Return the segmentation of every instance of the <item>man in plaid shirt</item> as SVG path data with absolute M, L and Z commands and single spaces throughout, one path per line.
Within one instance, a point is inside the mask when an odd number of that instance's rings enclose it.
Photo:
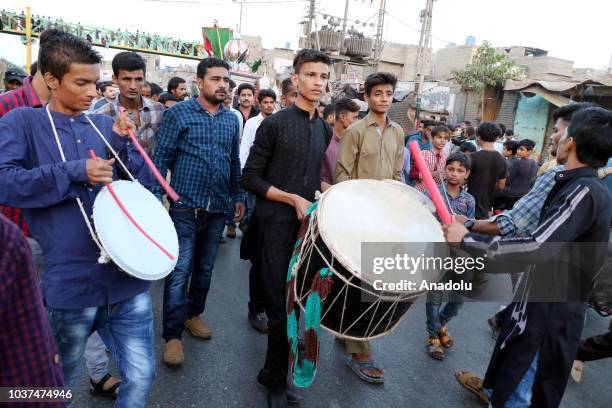
M 229 86 L 229 64 L 213 57 L 200 62 L 197 69 L 197 77 L 200 96 L 180 102 L 165 111 L 157 137 L 158 143 L 153 161 L 163 176 L 169 169 L 172 173 L 171 185 L 180 197 L 179 201 L 171 204 L 169 212 L 178 232 L 180 252 L 176 267 L 165 280 L 163 315 L 163 336 L 166 342 L 163 361 L 171 366 L 181 364 L 184 359 L 181 339 L 183 328 L 187 328 L 194 336 L 209 340 L 213 333 L 198 316 L 204 312 L 206 299 L 210 287 L 212 272 L 227 214 L 231 210 L 235 211 L 234 222 L 241 221 L 245 211 L 245 197 L 240 185 L 241 172 L 239 154 L 240 137 L 238 120 L 235 114 L 223 105 Z M 156 185 L 152 190 L 161 200 L 162 190 Z
M 114 82 L 119 88 L 120 93 L 115 99 L 94 112 L 96 114 L 103 114 L 111 116 L 116 121 L 121 109 L 126 109 L 128 117 L 134 121 L 136 128 L 135 136 L 148 155 L 152 155 L 156 144 L 156 134 L 161 122 L 164 107 L 161 103 L 142 97 L 142 87 L 144 83 L 146 65 L 141 56 L 134 52 L 122 52 L 114 56 L 112 63 Z
M 0 328 L 0 387 L 63 387 L 64 383 L 57 348 L 54 342 L 41 297 L 38 280 L 26 241 L 15 225 L 0 214 Z M 65 403 L 48 403 L 47 407 L 66 407 Z M 42 404 L 30 404 L 38 406 Z

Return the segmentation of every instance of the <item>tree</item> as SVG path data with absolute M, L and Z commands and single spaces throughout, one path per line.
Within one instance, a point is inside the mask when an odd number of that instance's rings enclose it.
M 485 89 L 488 87 L 496 87 L 503 86 L 508 79 L 517 79 L 521 71 L 514 61 L 507 60 L 505 54 L 498 54 L 494 48 L 489 43 L 485 41 L 477 50 L 472 62 L 462 70 L 456 70 L 452 71 L 456 81 L 465 89 L 472 89 L 480 94 L 482 107 L 481 112 L 481 121 L 484 114 L 484 103 Z

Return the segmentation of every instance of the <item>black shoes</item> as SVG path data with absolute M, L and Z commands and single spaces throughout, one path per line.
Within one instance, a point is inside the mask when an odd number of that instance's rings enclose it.
M 289 406 L 288 400 L 287 396 L 285 392 L 281 391 L 272 392 L 268 391 L 267 396 L 267 402 L 269 408 L 288 408 Z
M 268 332 L 268 323 L 267 318 L 264 312 L 257 313 L 253 313 L 249 312 L 248 317 L 250 323 L 255 330 L 259 332 L 264 334 Z
M 288 383 L 286 389 L 280 390 L 272 390 L 270 389 L 261 372 L 257 375 L 257 385 L 267 392 L 268 407 L 286 407 L 289 405 L 295 406 L 300 404 L 302 400 L 302 396 L 298 392 L 294 384 Z

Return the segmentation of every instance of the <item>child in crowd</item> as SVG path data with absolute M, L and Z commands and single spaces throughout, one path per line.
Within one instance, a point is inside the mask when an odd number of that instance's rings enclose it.
M 477 147 L 476 146 L 473 142 L 469 141 L 466 141 L 461 144 L 459 148 L 459 152 L 466 154 L 468 157 L 473 153 L 477 151 Z
M 508 167 L 508 173 L 505 187 L 500 191 L 495 193 L 493 200 L 493 207 L 496 212 L 511 209 L 516 201 L 526 194 L 531 188 L 535 179 L 537 171 L 537 164 L 530 157 L 535 147 L 535 142 L 529 139 L 523 139 L 517 143 L 517 154 L 518 158 L 513 162 L 507 161 Z M 513 142 L 505 142 L 505 144 Z
M 516 162 L 520 160 L 517 156 L 517 153 L 519 145 L 517 141 L 513 140 L 508 140 L 503 143 L 503 149 L 502 154 L 506 159 L 509 172 L 510 169 Z
M 445 126 L 436 126 L 431 131 L 431 138 L 432 146 L 431 150 L 422 150 L 421 153 L 438 187 L 442 182 L 441 175 L 448 155 L 445 151 L 445 147 L 450 139 L 450 130 Z M 410 172 L 410 177 L 414 184 L 413 186 L 421 192 L 425 192 L 426 188 L 422 178 L 422 176 L 415 165 L 412 165 Z
M 445 353 L 443 348 L 452 348 L 453 340 L 448 332 L 447 324 L 457 313 L 463 303 L 462 297 L 460 293 L 453 291 L 448 292 L 448 302 L 441 308 L 445 291 L 429 291 L 427 295 L 426 308 L 428 338 L 426 344 L 427 355 L 437 360 L 443 360 Z M 465 191 L 463 187 L 470 172 L 470 161 L 467 155 L 457 151 L 447 158 L 444 173 L 444 185 L 440 185 L 440 191 L 449 210 L 455 215 L 464 215 L 471 220 L 475 214 L 475 202 L 474 197 Z

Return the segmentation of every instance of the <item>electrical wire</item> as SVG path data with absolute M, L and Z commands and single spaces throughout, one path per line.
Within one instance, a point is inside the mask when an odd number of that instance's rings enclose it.
M 170 3 L 174 4 L 178 3 L 208 6 L 219 6 L 237 4 L 280 4 L 299 3 L 303 3 L 308 0 L 280 0 L 276 1 L 272 0 L 264 0 L 242 1 L 228 1 L 211 3 L 192 0 L 139 0 L 145 2 Z
M 387 11 L 385 11 L 386 14 L 395 20 L 399 23 L 408 27 L 420 33 L 421 29 L 410 24 L 404 21 Z M 437 40 L 446 44 L 450 43 L 452 41 L 445 40 L 440 38 L 433 35 L 431 35 L 431 37 Z

